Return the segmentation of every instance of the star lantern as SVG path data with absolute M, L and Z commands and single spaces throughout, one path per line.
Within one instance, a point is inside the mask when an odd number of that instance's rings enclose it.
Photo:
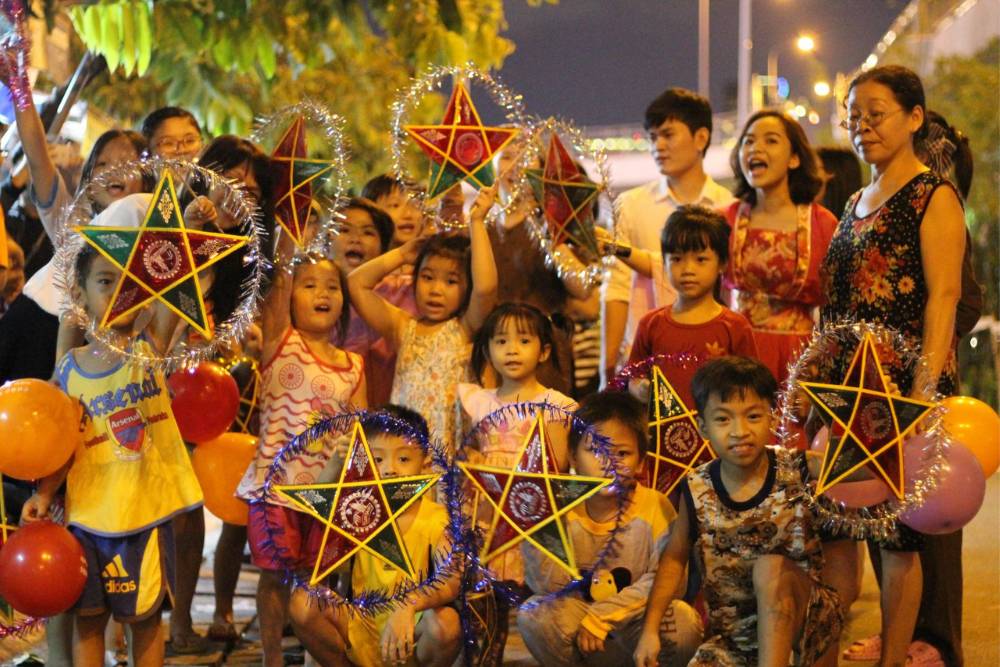
M 813 404 L 830 426 L 830 440 L 825 454 L 816 492 L 822 493 L 864 466 L 890 487 L 898 499 L 904 494 L 903 440 L 935 404 L 910 399 L 889 393 L 890 380 L 884 371 L 877 352 L 875 338 L 868 332 L 855 352 L 843 383 L 838 385 L 812 382 L 799 382 Z
M 309 514 L 326 526 L 309 585 L 316 585 L 356 553 L 365 551 L 414 580 L 417 576 L 397 522 L 399 517 L 427 492 L 440 478 L 439 474 L 386 478 L 380 476 L 360 421 L 356 421 L 348 454 L 338 482 L 306 485 L 276 485 L 275 489 L 280 496 L 290 501 L 296 508 Z
M 275 187 L 275 219 L 300 248 L 304 247 L 308 222 L 312 213 L 313 186 L 322 186 L 332 173 L 334 162 L 329 160 L 310 159 L 307 152 L 304 117 L 298 116 L 292 123 L 279 141 L 271 156 Z
M 600 255 L 594 230 L 593 206 L 600 189 L 578 167 L 557 135 L 552 132 L 543 169 L 528 169 L 526 173 L 536 200 L 541 207 L 550 233 L 552 244 L 556 246 L 568 240 L 588 250 L 594 256 Z
M 612 479 L 561 474 L 556 470 L 542 415 L 538 412 L 518 455 L 516 465 L 509 469 L 459 462 L 459 466 L 493 508 L 493 516 L 481 556 L 485 563 L 526 540 L 576 579 L 580 578 L 568 533 L 560 517 L 611 483 Z
M 442 195 L 457 183 L 467 181 L 478 189 L 493 185 L 495 176 L 492 160 L 518 133 L 517 129 L 484 126 L 464 84 L 456 83 L 441 123 L 437 125 L 407 125 L 403 128 L 431 160 L 430 182 L 427 196 L 430 201 Z
M 715 455 L 708 441 L 702 438 L 695 418 L 696 412 L 689 409 L 673 388 L 659 367 L 652 364 L 650 378 L 651 383 L 648 416 L 648 425 L 655 448 L 650 454 L 651 464 L 646 464 L 647 485 L 665 494 L 670 494 L 687 473 L 701 465 L 714 459 Z
M 91 246 L 123 271 L 102 320 L 101 327 L 110 326 L 154 300 L 161 301 L 205 338 L 213 337 L 208 325 L 202 288 L 197 274 L 247 244 L 248 237 L 189 229 L 184 222 L 171 175 L 168 169 L 161 178 L 154 192 L 151 204 L 140 227 L 81 226 L 75 228 Z

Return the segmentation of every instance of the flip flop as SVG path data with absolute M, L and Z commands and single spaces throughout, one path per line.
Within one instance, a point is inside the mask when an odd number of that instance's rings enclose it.
M 205 653 L 209 647 L 209 641 L 206 637 L 193 633 L 171 638 L 167 645 L 168 650 L 177 655 L 195 655 Z
M 906 664 L 911 667 L 946 667 L 945 663 L 939 650 L 934 646 L 918 639 L 910 644 L 907 654 L 907 660 Z
M 842 654 L 842 659 L 846 661 L 853 661 L 866 662 L 879 660 L 881 656 L 882 641 L 880 635 L 875 635 L 853 642 Z

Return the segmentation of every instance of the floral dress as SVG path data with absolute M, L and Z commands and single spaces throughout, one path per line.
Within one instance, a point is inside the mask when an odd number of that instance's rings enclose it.
M 813 329 L 813 309 L 824 301 L 820 280 L 820 269 L 837 222 L 832 213 L 816 204 L 798 206 L 797 228 L 791 232 L 752 227 L 750 202 L 740 201 L 733 203 L 725 213 L 732 230 L 730 238 L 730 263 L 724 280 L 727 287 L 736 290 L 735 310 L 746 317 L 751 324 L 760 359 L 782 383 L 787 376 L 788 367 Z
M 457 434 L 456 405 L 458 384 L 470 380 L 469 362 L 471 355 L 471 345 L 458 318 L 452 318 L 426 335 L 417 333 L 417 319 L 411 319 L 406 325 L 398 351 L 390 402 L 414 410 L 426 419 L 432 440 L 443 446 L 448 454 L 454 454 Z
M 828 300 L 821 312 L 823 322 L 850 320 L 878 323 L 897 330 L 918 350 L 922 340 L 924 312 L 928 297 L 920 246 L 920 226 L 928 204 L 935 190 L 942 185 L 954 187 L 948 182 L 928 170 L 917 175 L 875 210 L 863 217 L 858 214 L 856 208 L 862 191 L 855 193 L 849 201 L 830 246 L 822 271 L 823 288 Z M 938 391 L 945 395 L 955 394 L 957 386 L 957 366 L 953 346 L 939 379 Z M 850 360 L 850 350 L 837 357 L 836 368 L 830 371 L 831 381 L 840 381 Z M 903 393 L 908 394 L 912 387 L 913 376 L 894 374 L 893 378 Z

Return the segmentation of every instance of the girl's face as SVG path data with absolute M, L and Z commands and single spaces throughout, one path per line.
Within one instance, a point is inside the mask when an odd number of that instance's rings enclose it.
M 340 226 L 340 230 L 334 239 L 335 253 L 338 261 L 346 271 L 353 269 L 381 254 L 381 240 L 377 229 L 369 213 L 362 209 L 349 208 L 344 212 L 345 218 Z
M 254 205 L 259 206 L 262 196 L 262 191 L 250 162 L 245 162 L 222 171 L 221 176 L 242 186 L 246 195 Z M 216 223 L 221 230 L 227 231 L 236 227 L 238 223 L 221 205 L 223 193 L 220 188 L 212 193 L 218 216 Z
M 150 138 L 151 153 L 156 156 L 167 158 L 193 160 L 201 150 L 203 143 L 201 135 L 198 129 L 189 118 L 179 117 L 173 117 L 162 121 Z
M 912 146 L 914 133 L 918 131 L 923 122 L 923 111 L 919 106 L 908 112 L 900 105 L 891 89 L 886 85 L 870 80 L 851 88 L 848 98 L 848 126 L 851 142 L 858 156 L 868 164 L 878 165 L 887 163 L 902 150 Z
M 408 195 L 403 189 L 395 188 L 387 195 L 379 198 L 375 203 L 387 213 L 393 221 L 394 227 L 392 246 L 397 247 L 416 237 L 422 231 L 422 213 L 416 199 Z
M 121 136 L 110 141 L 103 147 L 95 162 L 91 176 L 91 180 L 95 180 L 100 176 L 116 166 L 140 158 L 132 142 L 127 137 Z M 124 197 L 141 191 L 141 179 L 135 174 L 128 177 L 116 178 L 108 181 L 104 187 L 92 189 L 95 202 L 103 209 L 115 201 Z
M 340 274 L 336 266 L 329 259 L 318 262 L 302 264 L 297 269 L 294 276 L 291 303 L 291 314 L 293 326 L 298 330 L 314 333 L 323 333 L 328 332 L 337 325 L 343 308 L 343 295 Z
M 534 376 L 538 365 L 548 359 L 551 351 L 548 345 L 543 346 L 538 335 L 529 333 L 512 316 L 500 322 L 489 342 L 489 352 L 491 363 L 499 375 L 505 379 L 517 381 Z
M 793 153 L 791 142 L 781 120 L 773 116 L 767 116 L 757 120 L 747 129 L 742 138 L 739 153 L 740 166 L 744 177 L 753 188 L 768 189 L 787 181 L 789 171 L 800 166 L 799 156 Z
M 415 291 L 416 304 L 420 316 L 433 322 L 441 322 L 455 316 L 464 299 L 465 293 L 468 288 L 465 272 L 457 260 L 442 256 L 428 256 L 423 262 L 416 276 Z

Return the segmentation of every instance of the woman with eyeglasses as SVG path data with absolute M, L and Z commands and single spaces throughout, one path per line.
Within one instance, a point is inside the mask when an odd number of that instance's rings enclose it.
M 158 157 L 176 159 L 195 159 L 203 147 L 203 140 L 200 125 L 192 113 L 180 107 L 166 106 L 155 110 L 147 115 L 142 124 L 141 131 L 148 142 L 151 154 Z
M 962 261 L 967 236 L 962 205 L 953 185 L 922 163 L 914 148 L 927 134 L 926 105 L 922 83 L 915 73 L 901 66 L 881 66 L 858 75 L 849 85 L 845 126 L 857 155 L 872 168 L 872 180 L 848 201 L 825 260 L 823 274 L 827 303 L 820 312 L 825 323 L 846 320 L 876 322 L 899 331 L 928 362 L 913 375 L 886 368 L 904 395 L 927 400 L 930 387 L 947 396 L 957 389 L 955 318 L 961 290 Z M 881 665 L 911 664 L 930 665 L 961 664 L 961 532 L 941 536 L 921 535 L 899 523 L 895 535 L 878 543 L 882 560 L 881 597 L 883 624 L 881 638 L 869 647 L 880 654 Z M 835 358 L 830 378 L 842 378 L 850 358 Z

